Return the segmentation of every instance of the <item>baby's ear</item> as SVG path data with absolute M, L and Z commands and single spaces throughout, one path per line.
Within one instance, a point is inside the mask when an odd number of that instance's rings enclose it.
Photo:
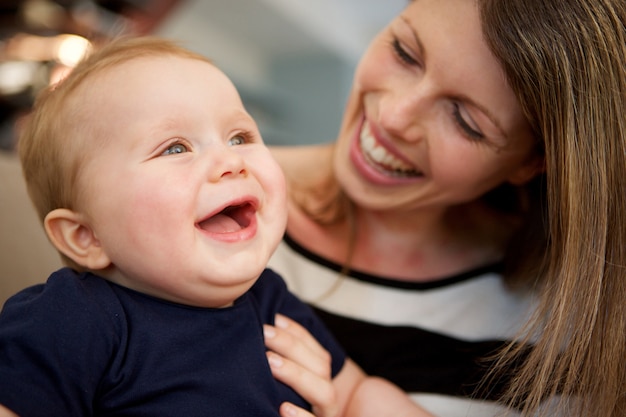
M 61 252 L 79 265 L 91 270 L 98 270 L 103 269 L 109 266 L 111 262 L 91 228 L 84 220 L 80 214 L 68 209 L 60 208 L 52 211 L 48 213 L 44 220 L 44 226 L 49 238 L 55 247 Z

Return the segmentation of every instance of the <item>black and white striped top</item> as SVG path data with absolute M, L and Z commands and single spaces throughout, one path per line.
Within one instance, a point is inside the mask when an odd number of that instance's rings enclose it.
M 425 408 L 436 415 L 449 417 L 494 416 L 504 409 L 494 402 L 501 387 L 497 383 L 486 388 L 479 384 L 488 365 L 483 359 L 514 337 L 527 317 L 531 302 L 530 297 L 509 291 L 499 272 L 501 265 L 492 265 L 440 280 L 427 283 L 403 282 L 356 271 L 351 272 L 348 276 L 340 275 L 341 266 L 310 252 L 286 235 L 268 266 L 283 276 L 291 291 L 315 307 L 318 313 L 346 350 L 348 355 L 369 374 L 385 377 L 400 386 Z

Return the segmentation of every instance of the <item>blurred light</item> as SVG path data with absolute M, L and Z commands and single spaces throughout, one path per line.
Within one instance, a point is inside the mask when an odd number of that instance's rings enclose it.
M 66 66 L 73 67 L 91 50 L 91 43 L 86 38 L 76 35 L 59 35 L 57 38 L 58 43 L 56 55 L 56 59 L 62 64 Z
M 91 43 L 85 38 L 77 35 L 63 34 L 55 36 L 42 36 L 23 34 L 17 34 L 7 42 L 7 46 L 6 51 L 8 56 L 14 59 L 34 61 L 48 61 L 55 60 L 67 66 L 74 66 L 90 51 Z
M 62 26 L 64 18 L 64 9 L 57 3 L 47 0 L 27 0 L 22 6 L 21 13 L 27 26 L 32 27 L 39 28 L 56 29 Z
M 0 63 L 0 94 L 5 95 L 11 95 L 19 93 L 27 89 L 32 85 L 40 66 L 40 64 L 36 62 L 14 61 L 10 61 L 6 62 Z
M 7 41 L 6 46 L 6 53 L 9 58 L 20 60 L 46 61 L 51 59 L 51 39 L 53 38 L 18 33 Z

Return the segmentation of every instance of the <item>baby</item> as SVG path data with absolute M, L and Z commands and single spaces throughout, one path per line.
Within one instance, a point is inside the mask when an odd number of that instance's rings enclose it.
M 308 307 L 289 293 L 281 278 L 264 267 L 282 237 L 286 222 L 285 180 L 230 80 L 208 60 L 163 39 L 138 38 L 114 41 L 84 60 L 66 79 L 40 96 L 17 144 L 29 192 L 49 237 L 68 267 L 52 273 L 45 284 L 31 287 L 10 298 L 0 316 L 0 415 L 45 416 L 135 415 L 140 416 L 277 416 L 280 405 L 287 402 L 306 409 L 311 406 L 291 388 L 273 378 L 266 356 L 262 325 L 273 324 L 276 314 L 286 315 L 308 330 L 331 355 L 333 383 L 341 405 L 363 377 Z

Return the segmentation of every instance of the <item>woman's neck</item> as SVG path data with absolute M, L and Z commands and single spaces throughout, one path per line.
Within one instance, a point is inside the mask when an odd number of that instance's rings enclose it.
M 502 232 L 502 224 L 494 222 L 491 218 L 481 215 L 481 210 L 471 207 L 455 210 L 426 210 L 410 212 L 399 212 L 395 211 L 377 212 L 355 208 L 347 219 L 332 225 L 319 225 L 308 218 L 294 206 L 290 214 L 288 233 L 299 243 L 313 252 L 343 265 L 349 259 L 350 268 L 378 275 L 395 277 L 399 280 L 416 281 L 427 281 L 441 279 L 501 260 L 505 238 Z

